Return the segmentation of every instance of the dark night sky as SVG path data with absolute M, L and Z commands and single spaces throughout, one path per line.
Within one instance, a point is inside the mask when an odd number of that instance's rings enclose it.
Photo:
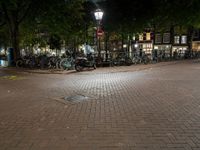
M 90 1 L 97 2 L 102 0 L 92 0 Z

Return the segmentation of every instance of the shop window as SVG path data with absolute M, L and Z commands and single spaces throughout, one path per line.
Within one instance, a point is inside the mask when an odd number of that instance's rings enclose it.
M 161 43 L 162 38 L 161 40 L 161 34 L 156 34 L 155 37 L 155 43 Z
M 163 43 L 170 43 L 170 33 L 164 33 L 163 36 Z
M 150 54 L 152 50 L 152 44 L 143 44 L 143 50 L 146 54 Z
M 181 43 L 183 44 L 187 44 L 187 36 L 185 35 L 184 34 L 181 38 Z
M 158 46 L 154 46 L 154 49 L 157 50 L 159 49 Z
M 200 42 L 193 42 L 192 45 L 192 49 L 195 51 L 199 51 L 200 49 Z
M 180 36 L 174 36 L 174 44 L 180 44 Z

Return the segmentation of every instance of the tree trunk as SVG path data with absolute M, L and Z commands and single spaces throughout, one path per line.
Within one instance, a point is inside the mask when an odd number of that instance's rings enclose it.
M 12 47 L 14 50 L 14 61 L 16 61 L 20 56 L 19 40 L 19 25 L 16 23 L 15 22 L 13 29 L 11 29 L 11 41 Z

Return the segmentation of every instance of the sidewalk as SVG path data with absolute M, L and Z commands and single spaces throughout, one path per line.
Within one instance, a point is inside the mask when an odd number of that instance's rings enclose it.
M 85 68 L 81 73 L 89 71 L 94 73 L 98 73 L 100 70 L 101 74 L 103 70 L 103 72 L 108 72 L 113 73 L 117 71 L 117 72 L 121 72 L 136 71 L 143 70 L 155 67 L 165 66 L 168 65 L 172 65 L 180 62 L 189 61 L 187 60 L 181 60 L 177 61 L 174 61 L 162 62 L 151 64 L 140 64 L 128 66 L 121 66 L 103 67 L 98 67 L 96 70 L 90 69 Z M 0 69 L 3 69 L 9 71 L 23 72 L 27 73 L 40 74 L 70 74 L 77 73 L 77 71 L 75 70 L 70 70 L 52 69 L 32 69 L 14 68 L 6 67 L 8 68 L 3 67 L 5 68 L 0 67 Z
M 196 63 L 191 61 L 164 62 L 159 64 L 114 67 L 108 68 L 100 68 L 90 71 L 76 72 L 73 74 L 65 75 L 65 73 L 58 74 L 47 71 L 43 74 L 27 72 L 22 70 L 18 71 L 19 77 L 26 76 L 21 80 L 0 80 L 0 150 L 199 150 L 200 148 L 200 82 L 200 63 Z M 65 98 L 71 97 L 75 98 L 81 96 L 88 99 L 71 102 L 66 101 Z M 15 69 L 11 68 L 4 68 L 9 72 L 16 73 Z

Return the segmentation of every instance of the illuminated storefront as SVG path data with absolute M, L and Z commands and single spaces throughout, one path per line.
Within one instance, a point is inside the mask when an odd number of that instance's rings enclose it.
M 192 50 L 195 51 L 200 51 L 200 41 L 193 41 L 192 44 Z
M 193 36 L 192 36 L 193 38 L 192 41 L 193 39 L 192 44 L 192 51 L 200 51 L 200 30 L 198 29 L 194 29 L 193 32 Z
M 155 34 L 154 43 L 154 50 L 155 50 L 159 51 L 157 52 L 163 54 L 164 52 L 165 56 L 166 57 L 170 57 L 171 55 L 172 44 L 171 43 L 171 34 L 168 32 L 164 32 L 166 33 L 157 33 Z
M 188 46 L 173 46 L 172 49 L 172 56 L 176 51 L 180 56 L 184 56 L 187 50 L 188 50 Z
M 139 43 L 139 49 L 141 49 L 147 54 L 151 54 L 153 49 L 153 43 Z
M 165 44 L 161 45 L 154 45 L 154 50 L 160 51 L 160 53 L 165 53 L 165 57 L 170 57 L 171 55 L 171 53 L 172 45 L 170 44 L 163 45 Z
M 186 51 L 187 51 L 189 50 L 188 39 L 187 35 L 174 35 L 174 43 L 172 47 L 172 54 L 173 56 L 175 52 L 179 54 L 179 55 L 183 57 L 185 55 Z

